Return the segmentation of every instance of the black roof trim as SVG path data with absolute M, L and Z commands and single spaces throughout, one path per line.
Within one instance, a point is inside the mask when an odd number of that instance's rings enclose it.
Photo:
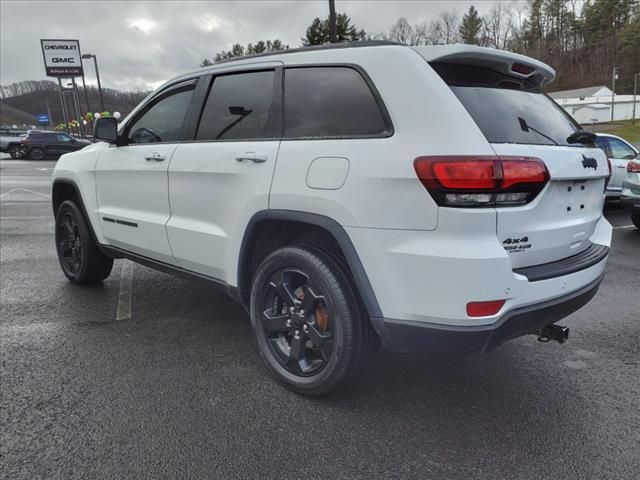
M 214 65 L 219 65 L 241 60 L 259 58 L 276 55 L 286 54 L 309 51 L 339 49 L 384 46 L 406 46 L 403 44 L 391 41 L 377 40 L 367 40 L 365 41 L 344 42 L 338 43 L 331 43 L 281 50 L 277 50 L 258 54 L 236 57 L 218 62 L 214 63 Z

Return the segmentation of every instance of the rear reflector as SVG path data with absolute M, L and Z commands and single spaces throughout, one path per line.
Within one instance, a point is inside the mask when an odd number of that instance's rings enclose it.
M 438 205 L 454 207 L 486 207 L 519 205 L 528 203 L 542 190 L 549 179 L 549 174 L 543 161 L 537 158 L 507 156 L 503 157 L 493 156 L 431 156 L 415 158 L 414 167 L 419 179 L 432 196 Z
M 490 316 L 496 314 L 502 307 L 505 304 L 506 300 L 495 300 L 493 301 L 475 302 L 471 302 L 467 304 L 466 309 L 468 317 L 477 317 Z
M 629 161 L 626 168 L 627 172 L 632 173 L 640 173 L 640 163 L 633 161 Z

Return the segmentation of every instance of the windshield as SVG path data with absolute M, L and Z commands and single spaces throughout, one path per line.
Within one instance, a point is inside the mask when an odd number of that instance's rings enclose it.
M 432 65 L 446 82 L 470 114 L 489 142 L 494 143 L 509 143 L 547 145 L 570 145 L 566 139 L 581 127 L 559 106 L 530 81 L 513 77 L 485 68 L 451 64 L 436 64 Z

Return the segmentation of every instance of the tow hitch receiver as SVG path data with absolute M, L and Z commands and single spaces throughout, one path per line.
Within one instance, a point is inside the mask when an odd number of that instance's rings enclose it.
M 544 327 L 540 329 L 535 332 L 538 336 L 538 341 L 546 343 L 552 340 L 556 341 L 561 344 L 567 341 L 569 337 L 569 328 L 553 324 Z

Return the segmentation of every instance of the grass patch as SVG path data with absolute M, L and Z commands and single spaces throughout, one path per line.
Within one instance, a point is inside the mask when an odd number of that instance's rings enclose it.
M 636 119 L 635 125 L 632 125 L 631 120 L 613 122 L 606 124 L 599 124 L 599 131 L 600 131 L 619 136 L 633 144 L 640 145 L 640 119 Z

